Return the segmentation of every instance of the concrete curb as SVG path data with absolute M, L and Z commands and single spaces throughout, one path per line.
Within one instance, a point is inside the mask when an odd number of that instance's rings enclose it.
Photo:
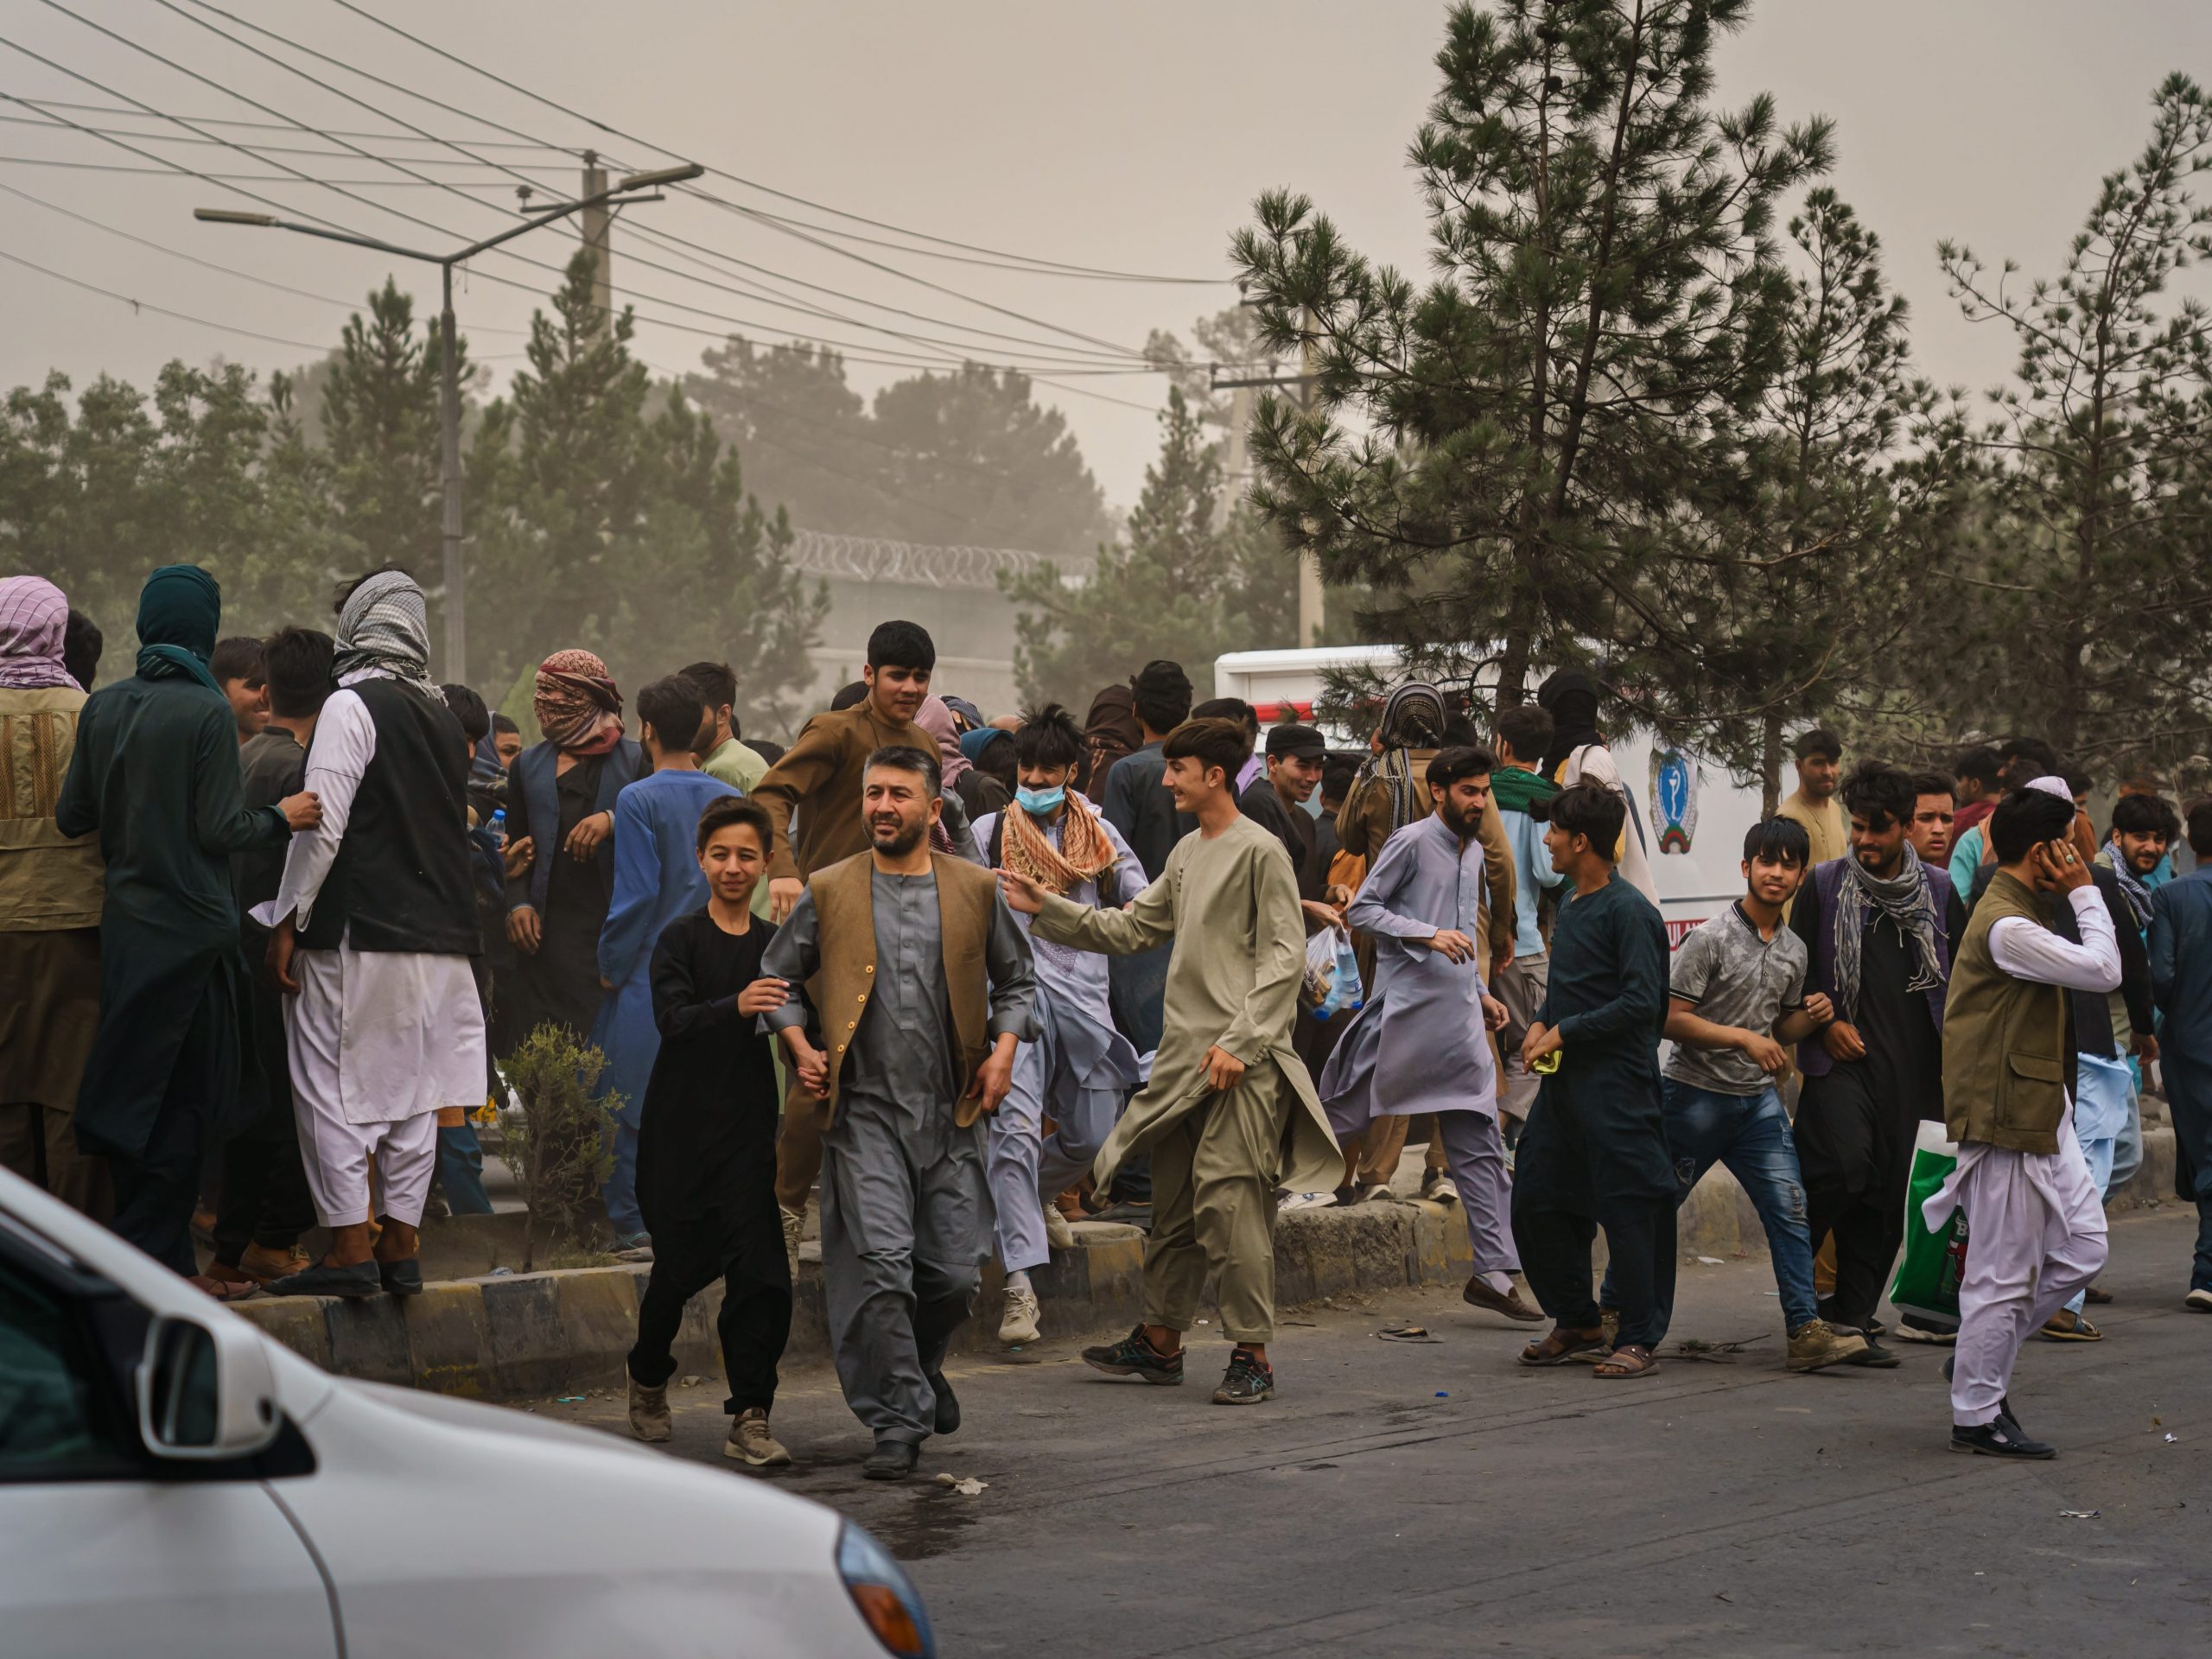
M 416 1299 L 292 1298 L 239 1303 L 234 1310 L 321 1368 L 354 1377 L 481 1398 L 531 1397 L 620 1384 L 648 1267 L 613 1266 L 433 1282 Z M 1415 1287 L 1460 1284 L 1471 1271 L 1469 1242 L 1457 1207 L 1406 1200 L 1284 1213 L 1275 1232 L 1277 1302 L 1284 1306 Z M 1061 1338 L 1117 1331 L 1136 1323 L 1142 1307 L 1143 1235 L 1128 1226 L 1088 1223 L 1076 1227 L 1077 1245 L 1033 1274 L 1050 1335 Z M 1714 1168 L 1680 1211 L 1677 1248 L 1684 1256 L 1764 1254 L 1764 1231 L 1747 1196 L 1725 1169 Z M 788 1357 L 801 1363 L 827 1359 L 829 1346 L 818 1262 L 802 1260 Z M 690 1302 L 676 1350 L 681 1372 L 718 1376 L 717 1286 Z M 2151 1207 L 2171 1196 L 2175 1170 L 2172 1130 L 2148 1130 L 2142 1170 L 2113 1201 L 2113 1209 Z M 995 1351 L 1000 1274 L 987 1266 L 977 1314 L 955 1339 L 960 1352 Z

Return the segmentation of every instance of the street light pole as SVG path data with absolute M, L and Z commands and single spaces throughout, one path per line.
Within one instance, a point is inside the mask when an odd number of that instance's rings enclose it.
M 456 321 L 453 305 L 453 262 L 442 263 L 442 304 L 440 322 L 442 354 L 441 426 L 442 489 L 442 564 L 446 662 L 452 681 L 466 684 L 467 645 L 463 561 L 463 484 L 461 458 L 461 420 Z
M 276 228 L 358 246 L 441 267 L 443 298 L 439 325 L 442 370 L 440 408 L 442 493 L 442 561 L 445 628 L 445 675 L 450 681 L 467 683 L 461 413 L 456 321 L 453 307 L 453 270 L 480 254 L 549 223 L 586 210 L 606 211 L 609 205 L 665 200 L 660 194 L 630 194 L 700 177 L 705 168 L 696 163 L 629 175 L 613 187 L 571 201 L 525 211 L 524 222 L 451 253 L 435 254 L 332 228 L 284 220 L 271 214 L 209 208 L 194 209 L 194 219 L 205 222 Z

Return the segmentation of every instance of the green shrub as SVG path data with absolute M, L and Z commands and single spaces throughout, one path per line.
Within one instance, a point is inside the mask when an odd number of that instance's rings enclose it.
M 613 1137 L 614 1121 L 624 1103 L 620 1095 L 594 1096 L 606 1062 L 603 1053 L 564 1026 L 547 1021 L 537 1027 L 502 1064 L 502 1071 L 524 1107 L 520 1121 L 508 1124 L 499 1155 L 508 1166 L 529 1208 L 521 1271 L 531 1272 L 539 1243 L 585 1244 L 588 1224 L 613 1167 Z

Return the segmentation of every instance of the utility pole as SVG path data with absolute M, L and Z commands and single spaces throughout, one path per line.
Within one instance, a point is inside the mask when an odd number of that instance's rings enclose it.
M 1225 445 L 1224 485 L 1217 502 L 1213 528 L 1217 534 L 1224 531 L 1246 492 L 1249 467 L 1249 428 L 1252 415 L 1252 389 L 1247 385 L 1232 387 L 1230 407 Z
M 608 189 L 607 173 L 599 165 L 595 150 L 584 150 L 581 199 L 588 204 L 580 210 L 579 218 L 582 244 L 593 252 L 596 270 L 593 296 L 599 312 L 598 333 L 602 340 L 611 337 L 613 296 L 611 257 L 612 210 L 605 200 Z
M 194 219 L 206 222 L 281 229 L 441 266 L 443 298 L 439 323 L 442 373 L 440 408 L 442 487 L 442 563 L 445 650 L 442 673 L 448 681 L 467 683 L 467 652 L 457 331 L 453 303 L 453 270 L 480 254 L 543 226 L 574 213 L 597 214 L 603 227 L 613 205 L 665 200 L 661 194 L 639 195 L 631 193 L 689 181 L 704 174 L 702 165 L 689 165 L 629 175 L 608 189 L 600 171 L 601 189 L 586 198 L 535 209 L 524 207 L 522 222 L 451 253 L 435 254 L 325 226 L 283 220 L 271 214 L 207 208 L 195 209 Z M 607 258 L 601 252 L 601 283 L 607 280 Z

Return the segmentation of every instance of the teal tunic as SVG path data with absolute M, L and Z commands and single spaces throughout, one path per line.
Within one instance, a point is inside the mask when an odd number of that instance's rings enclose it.
M 1559 1070 L 1543 1081 L 1516 1154 L 1516 1194 L 1548 1208 L 1591 1216 L 1603 1202 L 1645 1198 L 1674 1200 L 1677 1186 L 1664 1133 L 1657 1054 L 1669 1009 L 1668 951 L 1664 925 L 1656 908 L 1617 872 L 1607 886 L 1586 896 L 1569 895 L 1562 905 L 1551 944 L 1548 994 L 1537 1018 L 1562 1038 Z
M 95 691 L 83 707 L 72 762 L 57 804 L 56 823 L 67 836 L 97 831 L 105 868 L 101 931 L 102 989 L 99 1033 L 79 1090 L 74 1125 L 85 1150 L 134 1159 L 143 1154 L 180 1049 L 203 998 L 217 998 L 216 1024 L 226 1034 L 240 1031 L 248 1000 L 229 858 L 233 854 L 284 844 L 290 832 L 281 809 L 245 807 L 236 725 L 224 696 L 189 677 L 129 678 Z M 225 1043 L 208 1077 L 190 1081 L 211 1097 L 210 1121 L 217 1135 L 236 1128 L 258 1100 L 257 1090 L 241 1106 L 240 1067 L 251 1052 L 243 1040 Z

